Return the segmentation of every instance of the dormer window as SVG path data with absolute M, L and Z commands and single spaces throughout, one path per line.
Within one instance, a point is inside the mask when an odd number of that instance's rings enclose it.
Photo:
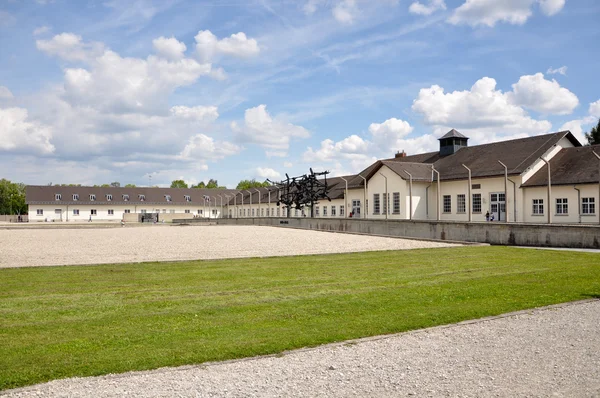
M 113 197 L 112 198 L 112 194 L 108 194 L 106 195 L 107 201 L 112 201 Z
M 73 197 L 73 201 L 78 201 L 79 199 L 79 194 L 73 194 L 72 197 Z
M 140 194 L 139 196 L 139 200 L 141 201 L 145 201 L 145 195 Z
M 60 194 L 55 194 L 55 199 L 56 201 L 60 201 L 62 197 L 62 195 Z
M 122 197 L 123 197 L 123 201 L 129 201 L 129 195 L 127 194 L 123 194 Z
M 94 194 L 90 194 L 90 201 L 95 201 L 96 199 L 96 195 Z
M 172 202 L 171 196 L 169 195 L 165 195 L 166 201 L 170 202 L 171 200 Z
M 185 200 L 188 202 L 192 201 L 191 200 L 191 199 L 190 195 L 184 195 Z

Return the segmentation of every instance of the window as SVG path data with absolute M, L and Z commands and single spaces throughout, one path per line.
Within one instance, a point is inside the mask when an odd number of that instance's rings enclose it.
M 190 210 L 188 209 L 187 208 L 184 212 L 187 214 L 190 214 Z
M 73 194 L 72 197 L 73 197 L 73 201 L 78 201 L 79 199 L 79 194 Z
M 146 209 L 141 209 L 140 212 L 142 214 L 146 214 L 147 210 L 146 212 Z
M 166 213 L 166 209 L 164 209 L 163 208 L 162 213 Z M 158 214 L 159 210 L 158 208 L 156 212 L 157 212 Z
M 79 214 L 79 209 L 73 209 L 72 211 L 73 213 L 71 214 L 75 215 L 79 215 L 80 213 Z
M 62 210 L 60 209 L 55 209 L 55 214 L 60 215 L 62 214 Z
M 184 195 L 184 197 L 185 201 L 190 202 L 191 200 L 191 196 L 189 195 Z
M 465 194 L 458 194 L 457 197 L 457 213 L 466 213 L 466 198 Z
M 380 195 L 378 194 L 374 194 L 373 197 L 373 214 L 380 214 Z
M 123 194 L 122 197 L 123 197 L 123 201 L 129 201 L 129 195 L 127 194 Z
M 261 217 L 264 217 L 264 209 L 265 208 L 261 209 Z
M 95 209 L 91 209 L 90 212 L 91 215 L 97 215 L 97 210 Z
M 316 206 L 315 209 L 315 215 L 317 218 L 320 214 L 320 210 L 319 206 Z
M 60 194 L 55 194 L 55 199 L 56 201 L 60 201 L 62 197 L 62 195 Z
M 481 189 L 481 184 L 472 184 L 472 189 Z
M 255 215 L 255 210 L 253 207 L 251 211 L 252 217 L 256 216 Z
M 589 198 L 582 198 L 582 214 L 595 214 L 595 198 L 591 197 Z
M 214 209 L 212 210 L 212 214 L 216 216 L 217 215 L 217 211 L 218 210 Z
M 112 201 L 113 197 L 112 194 L 108 194 L 106 195 L 107 201 Z
M 280 215 L 280 208 L 277 208 L 277 217 L 281 216 Z
M 566 198 L 557 198 L 556 201 L 556 214 L 559 215 L 564 215 L 568 214 L 568 199 Z
M 43 215 L 43 209 L 37 209 L 37 215 Z
M 246 209 L 243 209 L 243 215 L 245 218 L 246 214 Z
M 323 206 L 323 216 L 326 217 L 327 215 L 327 206 Z
M 332 218 L 334 216 L 336 216 L 336 206 L 331 206 L 331 214 Z
M 451 213 L 451 195 L 444 195 L 443 198 L 443 212 L 446 213 Z
M 89 197 L 90 201 L 95 201 L 96 199 L 96 195 L 94 194 L 90 194 Z
M 479 194 L 473 194 L 472 197 L 472 213 L 481 213 L 482 211 L 482 207 L 481 194 L 477 193 Z
M 145 195 L 141 194 L 139 195 L 137 196 L 139 196 L 139 200 L 141 201 L 145 201 Z
M 295 212 L 295 216 L 298 217 L 299 215 L 299 211 L 296 207 Z
M 169 195 L 165 195 L 166 202 L 167 201 L 169 202 L 172 201 L 171 196 Z
M 533 202 L 532 214 L 535 215 L 543 215 L 544 213 L 544 200 L 542 199 L 533 199 L 532 204 Z
M 130 212 L 131 214 L 130 209 L 125 209 L 124 212 L 126 214 L 130 214 Z
M 383 213 L 385 214 L 389 214 L 388 210 L 389 200 L 388 195 L 385 193 L 382 194 L 383 204 Z
M 340 205 L 340 215 L 341 217 L 345 217 L 345 207 L 344 205 Z
M 108 215 L 114 215 L 114 209 L 108 209 Z
M 400 193 L 398 192 L 394 192 L 393 195 L 393 213 L 396 214 L 400 214 Z

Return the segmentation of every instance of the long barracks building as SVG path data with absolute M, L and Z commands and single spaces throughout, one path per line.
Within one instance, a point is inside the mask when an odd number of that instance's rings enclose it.
M 600 198 L 600 145 L 584 146 L 568 131 L 468 147 L 468 138 L 453 129 L 439 139 L 439 151 L 413 155 L 398 152 L 393 158 L 377 161 L 358 174 L 328 178 L 331 201 L 323 200 L 314 207 L 314 217 L 338 218 L 351 216 L 356 218 L 467 221 L 486 221 L 486 213 L 497 221 L 533 223 L 599 223 L 598 203 Z M 271 187 L 242 190 L 147 188 L 114 188 L 47 186 L 28 186 L 26 193 L 30 221 L 113 221 L 142 217 L 130 214 L 159 214 L 159 218 L 224 217 L 286 217 L 288 211 L 278 203 L 278 187 Z M 310 209 L 301 210 L 291 209 L 290 217 L 310 216 Z

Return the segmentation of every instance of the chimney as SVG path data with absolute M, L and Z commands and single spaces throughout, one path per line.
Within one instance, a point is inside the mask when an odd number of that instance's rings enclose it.
M 402 152 L 398 151 L 395 155 L 395 158 L 403 158 L 407 156 L 407 155 L 403 149 Z

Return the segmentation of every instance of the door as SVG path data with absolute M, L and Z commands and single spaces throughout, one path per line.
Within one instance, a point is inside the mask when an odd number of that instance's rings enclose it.
M 496 221 L 506 221 L 506 199 L 504 193 L 490 193 L 490 216 Z
M 361 204 L 360 200 L 352 200 L 352 209 L 353 217 L 360 218 L 361 216 Z

